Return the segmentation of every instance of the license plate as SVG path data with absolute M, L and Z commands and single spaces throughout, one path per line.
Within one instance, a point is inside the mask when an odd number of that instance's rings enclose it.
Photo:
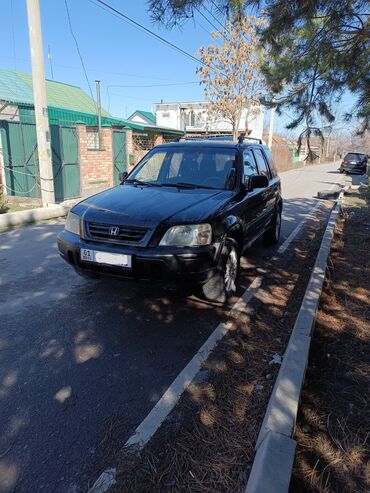
M 120 254 L 82 248 L 80 251 L 80 257 L 82 261 L 86 262 L 90 262 L 122 267 L 131 268 L 131 261 L 132 259 L 130 255 Z

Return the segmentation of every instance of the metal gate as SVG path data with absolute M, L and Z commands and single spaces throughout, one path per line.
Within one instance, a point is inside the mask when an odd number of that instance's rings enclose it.
M 31 123 L 0 121 L 0 125 L 3 159 L 5 171 L 5 183 L 8 195 L 32 198 L 37 198 L 41 197 L 37 148 L 36 125 Z M 59 201 L 80 196 L 80 170 L 78 154 L 78 141 L 75 127 L 52 125 L 50 127 L 55 196 L 55 200 Z
M 113 181 L 114 185 L 119 184 L 119 172 L 127 170 L 127 165 L 126 142 L 126 133 L 123 131 L 114 130 L 113 133 Z
M 36 126 L 33 124 L 14 122 L 0 121 L 0 127 L 2 148 L 3 162 L 5 170 L 5 183 L 8 195 L 25 197 L 26 198 L 40 198 L 38 159 L 37 151 L 36 130 Z
M 51 125 L 50 128 L 51 137 L 52 159 L 54 181 L 55 199 L 58 202 L 68 199 L 75 198 L 80 196 L 80 169 L 78 151 L 78 140 L 76 128 L 74 127 Z

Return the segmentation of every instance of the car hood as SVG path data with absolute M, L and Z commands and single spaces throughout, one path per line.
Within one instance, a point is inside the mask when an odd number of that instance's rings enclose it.
M 136 186 L 126 184 L 104 191 L 81 202 L 74 207 L 72 211 L 83 216 L 84 220 L 105 223 L 152 228 L 164 221 L 178 222 L 201 222 L 205 220 L 230 199 L 232 192 L 226 191 L 203 189 L 181 189 L 165 187 L 157 188 L 158 187 Z

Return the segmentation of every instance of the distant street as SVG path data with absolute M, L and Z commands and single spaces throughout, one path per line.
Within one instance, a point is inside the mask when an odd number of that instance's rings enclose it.
M 123 444 L 161 396 L 165 390 L 215 328 L 223 314 L 222 309 L 179 293 L 174 293 L 153 285 L 111 280 L 89 281 L 80 278 L 59 257 L 56 246 L 56 235 L 63 227 L 61 220 L 18 229 L 0 235 L 0 463 L 0 493 L 31 493 L 35 492 L 82 493 L 91 479 L 90 464 L 99 459 L 101 451 L 100 443 L 109 424 L 119 416 L 124 424 L 119 437 Z M 316 193 L 344 182 L 345 177 L 339 174 L 335 164 L 310 167 L 281 174 L 284 200 L 282 243 L 317 202 Z M 266 254 L 266 247 L 252 247 L 254 258 Z M 268 250 L 273 255 L 276 249 Z

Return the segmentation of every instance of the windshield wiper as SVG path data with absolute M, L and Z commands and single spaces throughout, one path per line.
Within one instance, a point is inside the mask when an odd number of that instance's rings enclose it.
M 199 185 L 190 183 L 183 182 L 179 182 L 177 183 L 164 183 L 163 186 L 168 186 L 180 188 L 189 189 L 216 189 L 213 187 L 211 187 L 203 185 Z
M 150 182 L 143 181 L 136 179 L 128 179 L 124 182 L 129 183 L 131 183 L 135 185 L 143 185 L 150 186 L 159 187 L 162 185 Z

